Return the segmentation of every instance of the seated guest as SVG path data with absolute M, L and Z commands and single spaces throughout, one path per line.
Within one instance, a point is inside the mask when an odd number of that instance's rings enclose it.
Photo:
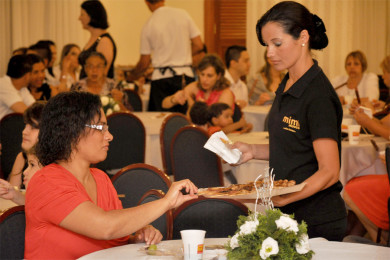
M 30 81 L 32 66 L 29 59 L 26 55 L 16 55 L 11 57 L 8 64 L 7 72 L 6 76 L 0 78 L 0 120 L 5 116 L 11 113 L 17 112 L 18 113 L 22 113 L 26 110 L 28 106 L 35 102 L 34 97 L 30 93 L 27 87 Z
M 221 130 L 226 134 L 234 132 L 244 133 L 252 131 L 253 126 L 251 123 L 247 123 L 243 116 L 238 122 L 233 122 L 233 112 L 231 108 L 227 104 L 223 103 L 216 103 L 211 105 L 208 109 L 209 115 L 209 121 L 210 127 L 209 125 L 208 131 L 210 135 Z
M 0 198 L 7 199 L 5 200 L 10 200 L 19 205 L 25 205 L 25 194 L 20 191 L 16 186 L 12 186 L 12 184 L 0 178 Z M 37 158 L 35 151 L 35 146 L 26 152 L 27 158 L 28 166 L 23 172 L 24 177 L 22 182 L 27 190 L 28 183 L 33 176 L 38 170 L 42 168 L 42 167 Z
M 37 55 L 33 54 L 28 54 L 32 65 L 32 69 L 30 81 L 28 88 L 32 96 L 37 100 L 47 100 L 59 93 L 58 92 L 58 87 L 52 86 L 48 84 L 45 78 L 45 67 L 43 59 Z
M 38 47 L 39 46 L 50 49 L 49 50 L 49 59 L 48 63 L 46 67 L 45 73 L 45 77 L 49 85 L 57 86 L 59 83 L 59 82 L 56 78 L 53 71 L 53 67 L 57 57 L 57 51 L 56 46 L 54 42 L 50 40 L 41 40 L 37 42 Z
M 244 46 L 233 45 L 227 48 L 225 55 L 225 60 L 227 68 L 225 73 L 225 77 L 230 81 L 230 88 L 235 96 L 236 102 L 242 109 L 248 104 L 248 89 L 245 83 L 240 78 L 245 76 L 249 73 L 250 67 L 250 61 L 248 52 Z
M 22 47 L 18 48 L 14 50 L 13 49 L 12 56 L 17 55 L 26 55 L 27 53 L 28 48 L 26 47 Z
M 61 55 L 60 63 L 52 69 L 56 79 L 62 84 L 65 84 L 67 90 L 71 88 L 72 84 L 76 83 L 79 79 L 79 71 L 80 67 L 79 64 L 78 57 L 80 53 L 80 48 L 75 44 L 68 44 L 63 47 Z
M 91 52 L 85 62 L 85 66 L 84 66 L 87 77 L 79 81 L 72 85 L 71 90 L 82 91 L 88 92 L 102 96 L 111 96 L 118 103 L 122 110 L 131 110 L 131 107 L 127 101 L 127 98 L 122 91 L 122 89 L 118 89 L 114 80 L 105 76 L 105 71 L 107 64 L 106 60 L 104 55 L 98 52 Z
M 199 62 L 198 71 L 199 80 L 191 83 L 182 90 L 177 91 L 176 93 L 163 99 L 162 106 L 165 109 L 172 109 L 188 104 L 188 112 L 196 100 L 206 102 L 209 106 L 214 103 L 226 103 L 234 110 L 234 95 L 230 89 L 229 90 L 230 82 L 224 77 L 225 69 L 223 63 L 219 57 L 212 54 L 208 54 Z
M 249 102 L 250 105 L 267 105 L 272 104 L 275 97 L 275 92 L 279 86 L 279 85 L 285 74 L 283 72 L 276 70 L 272 63 L 267 56 L 267 51 L 265 51 L 264 56 L 265 64 L 256 75 L 255 78 L 248 80 Z
M 365 72 L 367 68 L 367 60 L 364 54 L 360 51 L 355 51 L 348 54 L 345 61 L 345 68 L 348 75 L 339 76 L 332 80 L 332 84 L 336 91 L 339 97 L 342 104 L 351 104 L 352 100 L 356 97 L 356 90 L 357 90 L 361 99 L 378 100 L 379 96 L 379 91 L 378 78 L 376 74 L 368 72 Z
M 383 174 L 373 175 L 368 175 L 352 178 L 347 184 L 344 189 L 344 200 L 357 217 L 368 233 L 372 241 L 376 242 L 378 228 L 382 228 L 380 244 L 386 244 L 389 234 L 389 220 L 387 200 L 390 196 L 389 178 L 387 173 Z M 375 119 L 371 119 L 365 114 L 357 110 L 355 113 L 355 118 L 358 123 L 370 130 L 373 134 L 382 136 L 388 140 L 390 140 L 390 115 L 387 115 L 383 123 Z M 384 155 L 382 158 L 383 162 L 385 161 Z
M 23 172 L 27 166 L 27 160 L 26 151 L 28 151 L 37 143 L 38 139 L 39 128 L 41 119 L 41 114 L 46 102 L 38 101 L 33 104 L 27 108 L 23 115 L 25 127 L 22 133 L 22 142 L 21 146 L 22 150 L 17 156 L 16 158 L 9 176 L 9 181 L 11 185 L 19 188 L 23 188 L 22 183 L 23 176 Z
M 42 114 L 42 120 L 37 147 L 37 153 L 40 163 L 45 167 L 36 173 L 29 183 L 25 209 L 26 214 L 25 259 L 75 259 L 92 252 L 116 246 L 124 245 L 130 242 L 144 242 L 148 245 L 158 243 L 162 238 L 161 233 L 149 224 L 170 209 L 177 207 L 186 201 L 196 198 L 197 189 L 191 181 L 185 180 L 173 183 L 163 199 L 131 208 L 123 209 L 117 193 L 108 176 L 103 172 L 90 166 L 106 159 L 109 143 L 113 138 L 108 129 L 107 123 L 99 96 L 84 92 L 73 91 L 61 93 L 49 100 Z M 182 194 L 183 189 L 187 195 Z M 135 236 L 130 235 L 135 232 Z
M 189 112 L 189 116 L 192 123 L 197 126 L 207 131 L 208 131 L 208 127 L 209 115 L 208 106 L 205 102 L 197 101 L 196 101 L 191 108 Z

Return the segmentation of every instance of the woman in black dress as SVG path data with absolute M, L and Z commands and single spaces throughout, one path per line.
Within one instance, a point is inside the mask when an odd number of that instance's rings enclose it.
M 91 52 L 98 52 L 102 53 L 105 57 L 107 61 L 107 65 L 105 73 L 108 78 L 114 78 L 114 64 L 116 56 L 116 46 L 114 41 L 110 34 L 107 31 L 108 26 L 107 14 L 105 9 L 101 2 L 96 0 L 86 0 L 81 5 L 81 11 L 79 19 L 81 21 L 83 28 L 90 32 L 90 38 L 82 51 L 79 56 L 79 62 L 82 67 L 80 74 L 80 80 L 86 77 L 85 69 L 84 67 L 86 59 Z

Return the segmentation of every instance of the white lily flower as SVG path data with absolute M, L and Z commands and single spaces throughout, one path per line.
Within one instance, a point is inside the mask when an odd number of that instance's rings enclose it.
M 310 251 L 309 238 L 307 234 L 303 234 L 298 243 L 295 244 L 296 249 L 299 254 L 305 254 Z
M 247 221 L 242 225 L 241 225 L 240 229 L 240 233 L 245 235 L 248 234 L 255 232 L 257 227 L 259 223 L 258 219 L 253 220 L 255 221 Z
M 114 111 L 120 111 L 120 106 L 117 104 L 115 104 L 115 106 L 113 108 Z
M 109 97 L 105 96 L 101 96 L 101 99 L 100 97 L 103 106 L 105 106 L 109 104 Z
M 279 250 L 278 243 L 277 241 L 270 237 L 268 237 L 263 241 L 259 254 L 262 259 L 267 259 L 269 256 L 278 254 Z
M 298 225 L 297 221 L 289 217 L 283 216 L 282 216 L 277 220 L 275 222 L 278 228 L 287 230 L 288 231 L 292 231 L 296 234 L 298 231 Z
M 238 237 L 239 233 L 236 234 L 231 238 L 230 243 L 230 247 L 233 249 L 238 247 L 239 246 L 238 243 Z

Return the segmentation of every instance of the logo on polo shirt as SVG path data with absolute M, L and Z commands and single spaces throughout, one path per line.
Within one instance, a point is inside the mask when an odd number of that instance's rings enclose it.
M 283 123 L 285 123 L 288 125 L 282 128 L 285 130 L 287 130 L 292 132 L 296 132 L 296 130 L 300 130 L 300 125 L 299 120 L 295 119 L 291 116 L 287 117 L 288 116 L 284 116 L 283 119 Z

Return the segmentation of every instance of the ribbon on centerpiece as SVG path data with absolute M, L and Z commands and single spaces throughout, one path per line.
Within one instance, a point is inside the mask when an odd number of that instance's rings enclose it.
M 264 206 L 267 210 L 274 209 L 274 206 L 271 197 L 271 195 L 273 187 L 275 174 L 273 174 L 273 168 L 270 170 L 268 167 L 264 169 L 264 173 L 262 173 L 255 179 L 254 184 L 257 193 L 255 207 L 255 212 L 257 215 L 257 206 L 259 197 L 261 201 L 260 204 Z M 259 187 L 257 187 L 257 182 L 262 176 L 263 178 L 263 185 Z

